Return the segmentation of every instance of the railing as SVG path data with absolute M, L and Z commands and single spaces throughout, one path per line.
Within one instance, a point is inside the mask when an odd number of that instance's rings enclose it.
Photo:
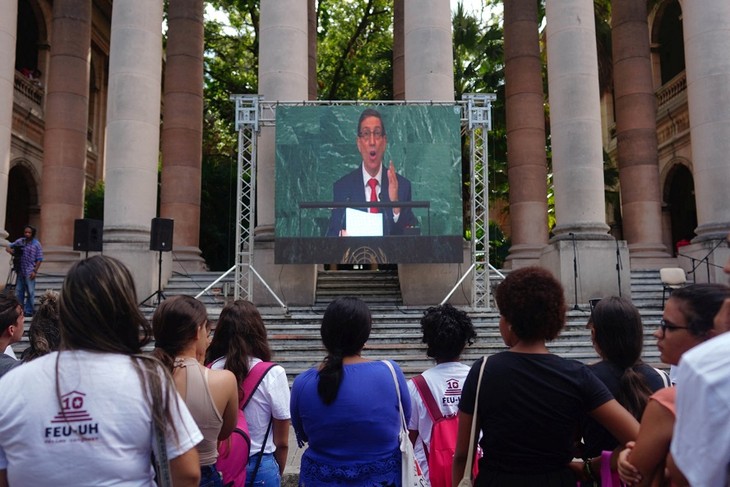
M 43 98 L 44 92 L 37 80 L 32 80 L 17 71 L 15 72 L 14 85 L 15 91 L 32 103 L 38 105 L 38 108 L 41 108 L 43 103 Z
M 682 72 L 676 76 L 656 92 L 657 106 L 660 107 L 664 105 L 685 91 L 687 87 L 686 73 Z

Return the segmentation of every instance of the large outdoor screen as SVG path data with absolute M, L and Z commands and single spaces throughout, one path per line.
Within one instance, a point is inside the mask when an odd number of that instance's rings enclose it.
M 276 264 L 325 263 L 461 263 L 463 236 L 461 182 L 460 109 L 459 105 L 329 105 L 293 106 L 279 105 L 276 112 L 275 218 Z

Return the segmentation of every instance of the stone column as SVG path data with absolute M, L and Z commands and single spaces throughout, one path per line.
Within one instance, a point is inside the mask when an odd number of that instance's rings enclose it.
M 394 0 L 393 5 L 393 67 L 393 96 L 395 100 L 405 100 L 405 82 L 404 78 L 405 74 L 404 59 L 404 0 Z
M 697 236 L 690 247 L 684 247 L 682 253 L 700 259 L 705 257 L 713 246 L 730 231 L 730 135 L 730 66 L 727 50 L 730 45 L 730 3 L 707 0 L 681 0 L 683 22 L 692 158 L 698 221 Z M 710 263 L 723 266 L 730 251 L 722 245 L 709 256 Z M 726 282 L 721 269 L 714 267 L 712 280 Z
M 204 271 L 206 267 L 199 248 L 203 118 L 203 51 L 204 47 L 203 30 L 203 0 L 172 0 L 168 8 L 168 40 L 166 48 L 166 62 L 164 80 L 164 104 L 162 134 L 162 175 L 160 217 L 174 219 L 173 249 L 175 258 L 173 268 L 184 273 Z
M 450 4 L 442 0 L 421 0 L 417 2 L 404 1 L 404 41 L 405 89 L 406 99 L 413 100 L 454 101 L 453 50 Z
M 619 280 L 624 296 L 629 294 L 629 268 L 625 253 L 625 243 L 619 245 L 608 233 L 609 228 L 605 221 L 605 210 L 599 90 L 593 2 L 589 0 L 546 0 L 549 95 L 553 157 L 553 177 L 557 223 L 553 231 L 555 236 L 541 257 L 541 264 L 550 269 L 564 285 L 567 299 L 575 304 L 587 303 L 590 298 L 619 293 Z
M 540 56 L 537 3 L 533 0 L 505 1 L 504 8 L 506 127 L 507 133 L 508 176 L 510 185 L 510 215 L 512 232 L 510 252 L 506 262 L 508 267 L 516 268 L 538 264 L 541 253 L 548 240 L 547 205 L 547 168 L 545 148 L 545 119 L 542 77 L 542 62 Z
M 259 75 L 259 93 L 265 101 L 300 101 L 308 99 L 308 2 L 300 0 L 261 0 L 260 7 Z M 258 140 L 256 186 L 256 215 L 257 219 L 254 261 L 254 267 L 279 296 L 285 296 L 289 304 L 312 304 L 316 277 L 313 265 L 288 265 L 284 268 L 274 263 L 274 215 L 275 193 L 274 167 L 275 163 L 275 127 L 262 127 Z M 259 280 L 254 279 L 254 299 L 257 304 L 276 304 L 275 300 L 261 284 Z
M 75 219 L 83 218 L 87 137 L 90 55 L 91 18 L 92 0 L 58 0 L 53 3 L 53 20 L 45 113 L 44 154 L 40 193 L 41 215 L 39 237 L 44 246 L 44 271 L 65 271 L 79 256 L 73 249 L 73 231 Z
M 441 0 L 423 0 L 416 2 L 404 0 L 403 17 L 403 36 L 405 100 L 413 100 L 454 101 L 454 89 L 451 17 L 449 2 Z M 469 267 L 471 259 L 469 242 L 465 242 L 465 253 L 464 264 L 399 264 L 399 276 L 403 300 L 405 305 L 425 305 L 440 301 L 444 298 L 461 276 L 461 272 Z M 467 304 L 467 297 L 471 295 L 471 289 L 468 282 L 460 292 L 455 293 L 450 302 L 454 304 Z
M 627 241 L 633 267 L 648 268 L 665 266 L 670 257 L 662 241 L 661 196 L 659 179 L 656 124 L 656 99 L 653 87 L 646 2 L 630 0 L 612 0 L 612 49 L 618 161 L 621 190 L 623 225 L 623 233 Z
M 109 95 L 107 120 L 106 183 L 104 217 L 104 241 L 105 253 L 121 260 L 129 267 L 135 280 L 140 300 L 156 288 L 157 276 L 156 254 L 149 250 L 150 236 L 150 221 L 156 214 L 160 119 L 162 43 L 161 29 L 163 8 L 161 0 L 116 0 L 113 4 L 109 77 Z
M 3 224 L 0 228 L 0 245 L 7 245 L 8 232 L 3 228 L 6 217 L 12 124 L 12 120 L 14 89 L 14 73 L 18 0 L 0 0 L 0 10 L 3 14 L 0 18 L 0 217 Z M 0 259 L 0 275 L 7 275 L 9 268 L 8 259 Z

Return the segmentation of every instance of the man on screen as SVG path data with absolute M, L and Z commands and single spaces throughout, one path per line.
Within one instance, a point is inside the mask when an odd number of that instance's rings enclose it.
M 411 201 L 411 183 L 404 176 L 398 175 L 392 162 L 386 169 L 383 165 L 383 157 L 387 143 L 386 131 L 380 114 L 376 109 L 368 108 L 361 113 L 358 124 L 357 145 L 362 158 L 362 163 L 358 168 L 339 179 L 333 185 L 333 202 L 386 202 Z M 383 235 L 402 235 L 405 228 L 416 224 L 415 216 L 410 208 L 378 208 L 373 207 L 363 209 L 372 213 L 381 213 L 383 220 Z M 347 224 L 345 216 L 345 208 L 335 208 L 332 212 L 326 236 L 347 236 Z

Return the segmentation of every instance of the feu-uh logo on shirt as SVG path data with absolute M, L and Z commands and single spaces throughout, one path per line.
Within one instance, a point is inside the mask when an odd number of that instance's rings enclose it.
M 86 409 L 84 404 L 86 397 L 85 393 L 74 390 L 65 394 L 60 397 L 61 409 L 50 421 L 51 425 L 45 428 L 44 435 L 46 442 L 85 441 L 93 441 L 99 438 L 99 423 L 95 422 L 90 414 Z

